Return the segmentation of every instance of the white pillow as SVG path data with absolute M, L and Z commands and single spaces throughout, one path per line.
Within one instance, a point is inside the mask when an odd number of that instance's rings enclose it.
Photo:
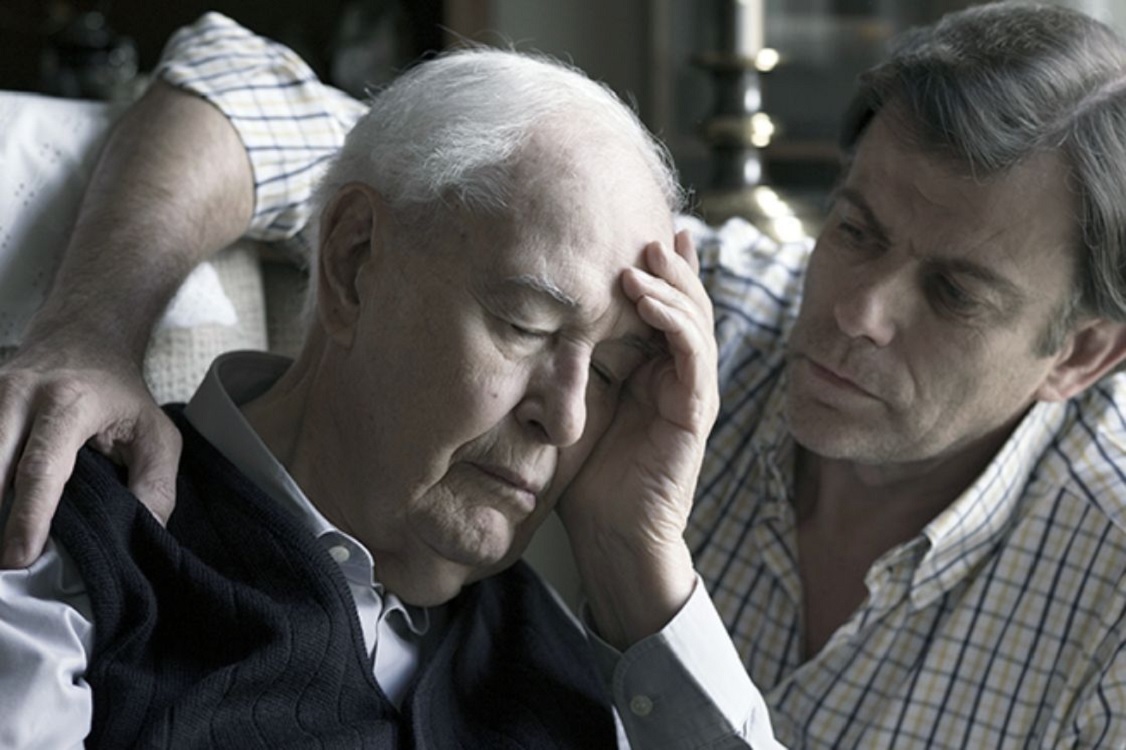
M 124 109 L 122 105 L 57 98 L 17 92 L 0 91 L 0 346 L 18 345 L 30 318 L 44 300 L 63 253 L 85 187 L 111 125 Z M 194 271 L 170 305 L 160 327 L 185 328 L 209 323 L 230 326 L 237 322 L 236 312 L 209 263 Z

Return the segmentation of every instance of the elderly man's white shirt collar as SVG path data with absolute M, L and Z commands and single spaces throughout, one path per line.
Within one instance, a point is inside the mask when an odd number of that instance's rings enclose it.
M 350 554 L 361 554 L 370 572 L 374 572 L 374 563 L 368 550 L 358 541 L 329 522 L 308 498 L 243 417 L 239 407 L 265 392 L 285 371 L 292 362 L 289 358 L 266 353 L 245 351 L 227 353 L 216 359 L 184 411 L 188 421 L 218 450 L 273 499 L 296 514 L 303 524 L 319 539 L 328 538 L 330 550 L 340 546 L 339 541 L 346 539 Z M 427 609 L 403 605 L 395 594 L 388 594 L 388 607 L 393 602 L 403 609 L 412 631 L 419 635 L 425 634 L 429 626 Z M 343 566 L 353 558 L 342 561 L 335 552 L 332 558 Z M 381 594 L 383 585 L 371 578 L 371 582 Z
M 259 352 L 233 352 L 217 357 L 185 410 L 188 421 L 218 450 L 253 482 L 283 507 L 288 508 L 321 542 L 340 567 L 357 598 L 357 606 L 364 609 L 357 587 L 370 587 L 382 600 L 382 611 L 375 617 L 359 617 L 369 651 L 377 646 L 376 630 L 392 612 L 399 612 L 414 636 L 424 636 L 430 630 L 430 613 L 427 609 L 405 605 L 396 595 L 385 593 L 381 584 L 374 580 L 374 563 L 368 550 L 355 539 L 330 523 L 310 501 L 285 468 L 273 455 L 244 418 L 238 407 L 265 392 L 292 363 L 288 358 Z M 382 661 L 381 656 L 377 651 L 376 662 Z

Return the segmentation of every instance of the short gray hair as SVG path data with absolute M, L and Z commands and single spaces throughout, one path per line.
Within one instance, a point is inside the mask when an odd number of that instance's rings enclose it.
M 371 98 L 369 111 L 354 127 L 319 188 L 316 204 L 321 209 L 339 188 L 353 180 L 373 186 L 394 209 L 428 207 L 454 200 L 472 210 L 496 212 L 507 206 L 513 187 L 510 183 L 512 160 L 537 127 L 550 123 L 573 124 L 579 133 L 590 133 L 595 124 L 633 143 L 674 213 L 683 209 L 684 195 L 667 149 L 646 130 L 633 110 L 604 85 L 593 81 L 579 70 L 548 57 L 484 47 L 472 47 L 446 53 L 413 67 Z
M 1077 254 L 1077 289 L 1067 311 L 1067 325 L 1054 324 L 1046 336 L 1057 349 L 1079 313 L 1126 322 L 1126 47 L 1111 29 L 1082 13 L 1054 6 L 1002 1 L 951 14 L 932 26 L 909 31 L 900 37 L 886 60 L 860 76 L 859 88 L 846 115 L 841 140 L 846 153 L 852 153 L 871 119 L 887 104 L 901 117 L 897 121 L 920 146 L 982 178 L 1005 172 L 1036 152 L 1059 151 L 1070 169 L 1070 180 L 1059 189 L 1074 191 L 1079 201 L 1082 245 Z

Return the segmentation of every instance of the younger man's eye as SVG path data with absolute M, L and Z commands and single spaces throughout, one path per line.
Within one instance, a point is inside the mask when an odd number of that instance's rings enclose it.
M 865 236 L 862 228 L 845 220 L 841 220 L 836 225 L 837 231 L 847 240 L 854 243 L 862 242 Z
M 939 304 L 949 312 L 960 315 L 965 315 L 973 312 L 977 303 L 973 296 L 957 284 L 946 277 L 937 277 L 932 283 L 933 294 Z

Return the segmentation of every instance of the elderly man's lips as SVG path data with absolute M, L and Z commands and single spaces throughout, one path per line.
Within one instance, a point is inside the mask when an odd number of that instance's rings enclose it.
M 503 485 L 510 487 L 530 505 L 530 509 L 535 507 L 538 496 L 543 488 L 541 484 L 527 478 L 520 473 L 503 466 L 473 463 L 473 466 L 481 472 Z

